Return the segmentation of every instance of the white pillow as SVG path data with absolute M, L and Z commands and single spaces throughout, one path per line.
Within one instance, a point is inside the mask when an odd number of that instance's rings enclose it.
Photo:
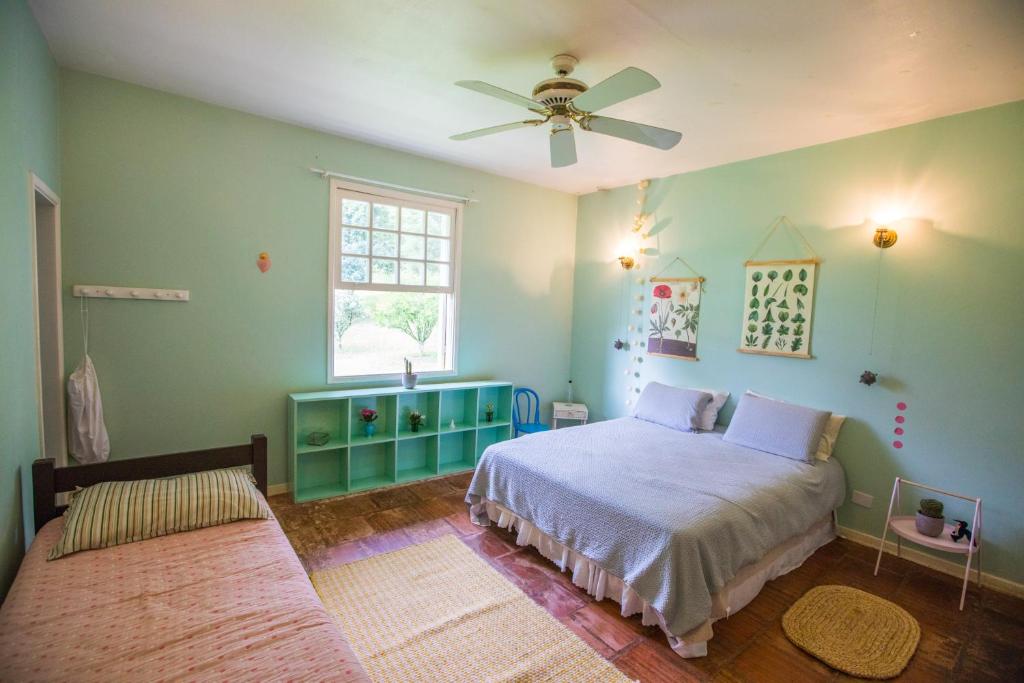
M 702 413 L 712 397 L 709 393 L 695 390 L 678 388 L 652 381 L 647 384 L 637 402 L 633 417 L 680 431 L 697 431 Z
M 716 423 L 718 414 L 730 396 L 730 392 L 721 392 L 708 389 L 693 389 L 699 391 L 710 394 L 712 398 L 702 412 L 698 421 L 699 425 L 699 429 L 706 431 L 713 431 Z
M 839 432 L 847 416 L 832 413 L 826 424 L 819 442 L 818 448 L 815 453 L 815 458 L 822 461 L 827 461 L 833 452 Z M 776 399 L 748 389 L 746 393 L 763 398 L 786 403 L 780 399 Z
M 829 416 L 829 412 L 746 393 L 740 399 L 722 440 L 756 450 L 809 463 L 814 462 L 815 454 Z
M 823 431 L 815 456 L 818 460 L 827 461 L 832 453 L 840 430 L 846 418 L 844 415 L 832 414 L 829 419 Z

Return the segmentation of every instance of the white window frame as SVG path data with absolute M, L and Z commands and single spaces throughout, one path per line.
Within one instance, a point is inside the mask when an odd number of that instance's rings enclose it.
M 336 289 L 347 289 L 355 291 L 410 291 L 447 294 L 451 297 L 450 312 L 447 316 L 445 334 L 450 341 L 447 348 L 451 361 L 451 369 L 417 372 L 420 377 L 440 377 L 457 375 L 458 352 L 458 317 L 460 300 L 462 219 L 465 204 L 336 179 L 331 179 L 329 194 L 329 228 L 327 314 L 327 384 L 340 384 L 400 379 L 402 372 L 336 376 L 335 371 L 334 335 L 335 323 L 335 308 L 334 293 Z M 370 199 L 409 204 L 425 209 L 436 208 L 452 213 L 451 246 L 449 269 L 452 289 L 426 286 L 412 288 L 400 285 L 364 283 L 341 283 L 340 275 L 341 261 L 341 197 L 343 193 L 365 195 Z

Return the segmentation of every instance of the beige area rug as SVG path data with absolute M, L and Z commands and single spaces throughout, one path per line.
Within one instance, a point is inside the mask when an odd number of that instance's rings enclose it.
M 847 586 L 824 585 L 810 589 L 783 615 L 782 624 L 785 634 L 795 645 L 834 668 L 862 678 L 883 679 L 895 677 L 903 671 L 916 650 L 920 637 L 919 623 L 902 608 L 875 595 Z
M 377 683 L 424 681 L 593 681 L 626 682 L 626 677 L 455 537 L 448 536 L 312 574 L 312 581 L 328 611 L 334 615 L 366 670 Z

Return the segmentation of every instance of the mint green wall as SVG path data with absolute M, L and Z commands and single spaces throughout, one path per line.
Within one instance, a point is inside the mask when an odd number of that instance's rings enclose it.
M 285 482 L 286 397 L 289 392 L 325 389 L 328 183 L 306 170 L 311 166 L 480 199 L 466 210 L 463 229 L 458 376 L 467 379 L 494 377 L 536 387 L 547 401 L 560 397 L 568 374 L 576 200 L 573 196 L 79 72 L 62 71 L 64 282 L 191 289 L 192 300 L 187 304 L 106 300 L 91 300 L 90 354 L 96 363 L 114 458 L 245 442 L 251 432 L 265 432 L 270 440 L 270 483 Z M 77 300 L 65 297 L 66 359 L 70 371 L 82 353 Z M 269 251 L 274 267 L 263 276 L 254 265 L 260 251 Z
M 34 319 L 32 293 L 32 236 L 30 223 L 29 172 L 34 172 L 51 188 L 59 192 L 58 105 L 58 71 L 45 42 L 26 4 L 21 0 L 0 0 L 0 316 L 0 463 L 0 598 L 5 594 L 20 561 L 26 533 L 31 535 L 31 526 L 23 524 L 32 505 L 30 496 L 22 493 L 32 461 L 40 455 L 35 367 Z
M 986 571 L 1024 582 L 1024 526 L 1020 490 L 1024 482 L 1022 399 L 1024 383 L 1024 299 L 1021 282 L 1024 248 L 1024 101 L 879 133 L 653 181 L 648 206 L 665 228 L 651 240 L 661 255 L 644 263 L 643 275 L 657 272 L 678 254 L 708 279 L 702 302 L 697 363 L 650 357 L 641 365 L 640 387 L 649 380 L 732 391 L 727 418 L 738 395 L 748 388 L 851 416 L 840 436 L 836 454 L 845 467 L 850 487 L 875 495 L 871 510 L 846 504 L 840 511 L 840 524 L 880 535 L 894 475 L 984 497 Z M 625 414 L 628 354 L 611 349 L 613 338 L 626 335 L 627 287 L 640 291 L 612 260 L 619 240 L 628 232 L 637 192 L 633 186 L 583 196 L 579 202 L 571 373 L 580 396 L 600 418 Z M 738 354 L 743 300 L 743 263 L 759 243 L 773 217 L 788 214 L 825 261 L 819 271 L 810 361 Z M 910 220 L 898 222 L 899 243 L 882 254 L 878 325 L 872 354 L 870 336 L 879 255 L 864 219 L 881 204 L 904 203 Z M 909 403 L 903 450 L 891 447 L 896 402 Z M 777 257 L 800 254 L 783 238 L 773 240 L 765 255 Z M 884 380 L 870 389 L 857 381 L 864 369 L 878 370 Z M 955 505 L 946 516 L 964 517 L 968 512 Z

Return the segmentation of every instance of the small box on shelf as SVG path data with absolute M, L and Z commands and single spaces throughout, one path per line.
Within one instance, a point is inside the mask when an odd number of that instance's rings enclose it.
M 295 426 L 293 437 L 297 451 L 304 452 L 343 447 L 347 445 L 348 431 L 348 410 L 346 401 L 311 401 L 296 405 Z M 322 445 L 311 443 L 310 434 L 323 433 L 328 435 L 327 443 Z

